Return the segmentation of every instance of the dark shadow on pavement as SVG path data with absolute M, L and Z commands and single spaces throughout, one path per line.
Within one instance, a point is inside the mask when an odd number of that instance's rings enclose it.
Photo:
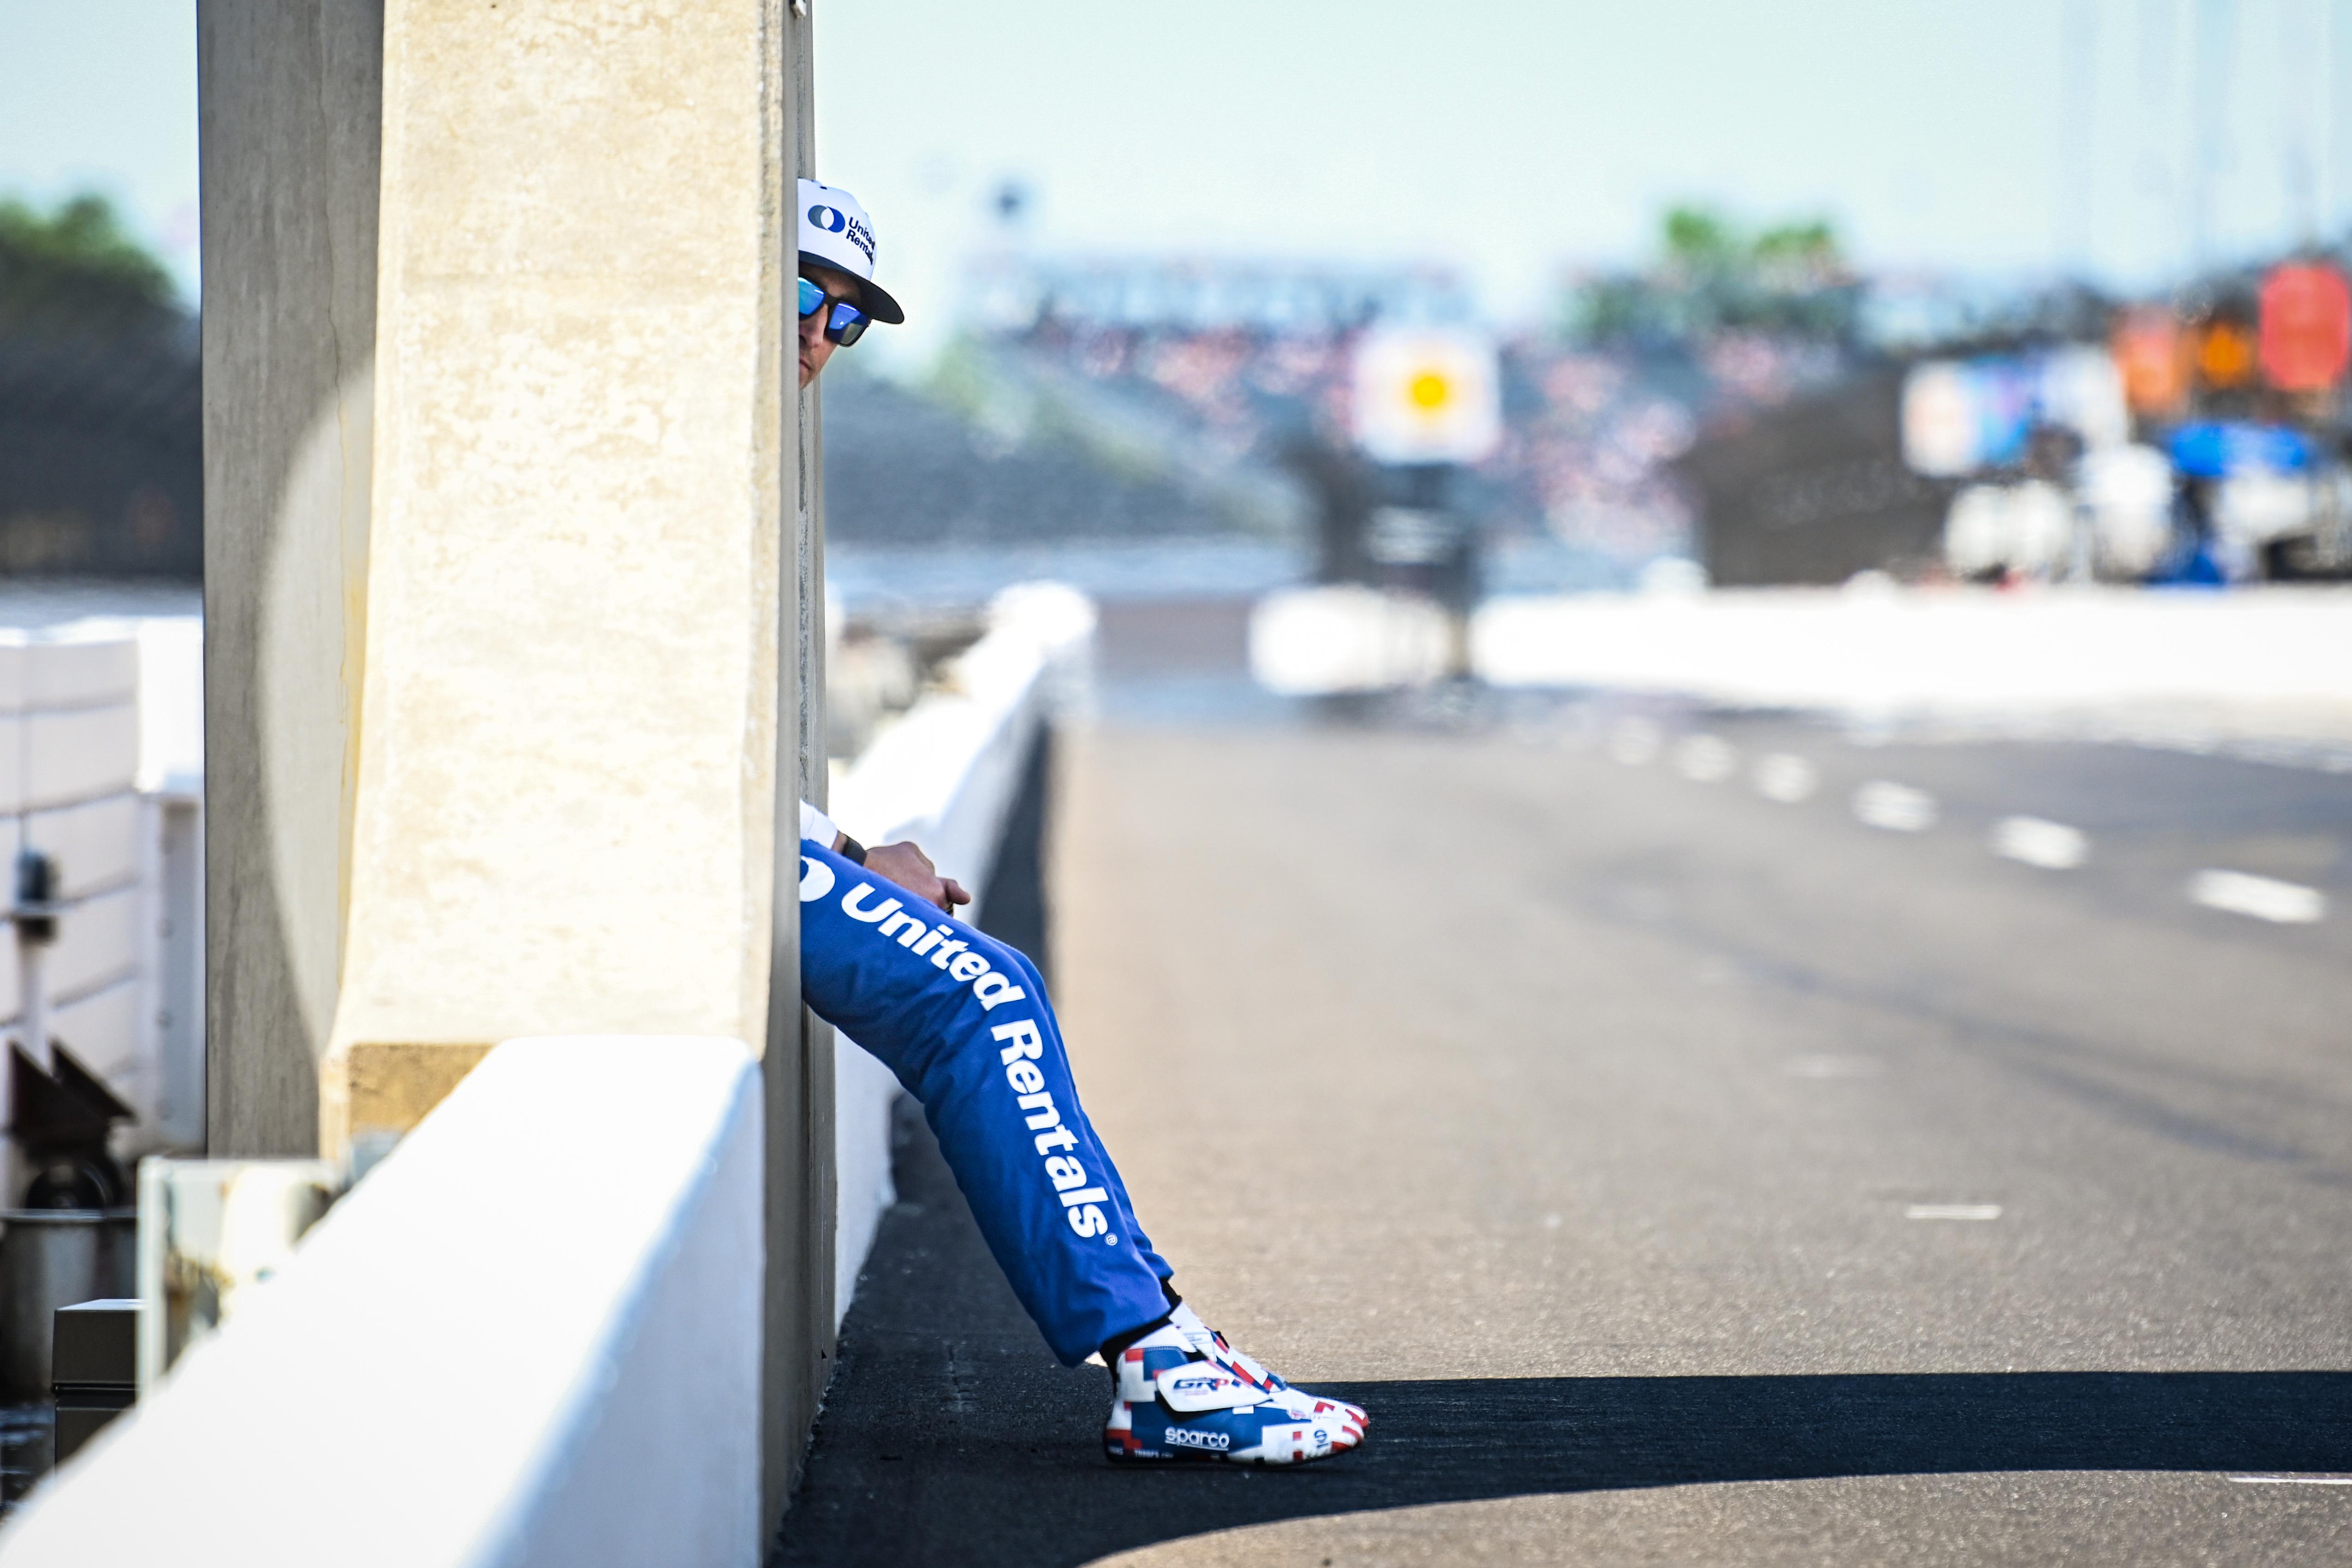
M 887 1215 L 846 1323 L 826 1407 L 772 1563 L 813 1565 L 1075 1564 L 1157 1542 L 1279 1520 L 1511 1496 L 1717 1482 L 1969 1472 L 2080 1470 L 2352 1472 L 2352 1372 L 2063 1373 L 1438 1380 L 1322 1385 L 1372 1410 L 1371 1437 L 1360 1451 L 1288 1472 L 1214 1467 L 1137 1470 L 1110 1468 L 1097 1444 L 1109 1385 L 1102 1369 L 1056 1366 L 996 1270 L 919 1113 L 901 1104 L 897 1171 L 901 1204 Z

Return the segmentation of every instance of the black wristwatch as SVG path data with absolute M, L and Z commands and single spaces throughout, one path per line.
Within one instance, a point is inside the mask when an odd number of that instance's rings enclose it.
M 842 847 L 836 852 L 861 867 L 866 863 L 867 852 L 865 847 L 854 838 L 844 833 Z

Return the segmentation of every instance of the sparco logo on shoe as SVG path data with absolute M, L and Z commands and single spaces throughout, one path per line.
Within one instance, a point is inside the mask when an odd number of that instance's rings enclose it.
M 1222 1432 L 1196 1431 L 1180 1427 L 1171 1427 L 1163 1435 L 1163 1441 L 1172 1446 L 1224 1451 L 1230 1449 L 1232 1439 L 1231 1435 Z

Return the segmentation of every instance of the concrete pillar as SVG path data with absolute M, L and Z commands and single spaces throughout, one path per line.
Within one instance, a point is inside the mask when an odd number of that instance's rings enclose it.
M 204 297 L 207 799 L 206 1008 L 208 1144 L 215 1155 L 299 1155 L 315 1148 L 318 1059 L 327 1047 L 341 964 L 361 635 L 364 605 L 375 307 L 381 0 L 314 0 L 300 5 L 203 0 L 199 6 Z
M 772 963 L 789 996 L 797 944 L 771 943 L 796 917 L 796 901 L 774 900 L 779 704 L 779 605 L 800 597 L 784 524 L 798 483 L 786 294 L 793 271 L 787 33 L 782 0 L 573 0 L 558 10 L 446 0 L 392 0 L 384 23 L 378 352 L 363 683 L 343 979 L 320 1087 L 321 1148 L 331 1155 L 355 1133 L 398 1131 L 493 1042 L 522 1034 L 706 1033 L 763 1040 Z
M 809 101 L 806 5 L 793 0 L 568 0 L 561 7 L 450 0 L 318 0 L 297 7 L 206 0 L 204 18 L 212 849 L 210 1003 L 215 1149 L 342 1153 L 356 1137 L 404 1131 L 498 1040 L 520 1034 L 705 1033 L 746 1038 L 766 1054 L 769 1295 L 761 1404 L 766 1517 L 779 1514 L 831 1363 L 831 1054 L 798 1002 L 795 793 L 823 800 L 822 646 L 817 427 L 795 391 L 790 292 Z

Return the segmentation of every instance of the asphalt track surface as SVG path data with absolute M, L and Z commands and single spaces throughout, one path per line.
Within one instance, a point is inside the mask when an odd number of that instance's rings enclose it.
M 1517 723 L 1104 727 L 1065 748 L 1053 855 L 1057 986 L 1088 1104 L 1186 1294 L 1245 1350 L 1372 1410 L 1363 1449 L 1298 1471 L 1112 1471 L 1096 1452 L 1106 1374 L 1055 1367 L 996 1274 L 919 1123 L 901 1146 L 901 1194 L 862 1286 L 782 1560 L 795 1563 L 2305 1563 L 2352 1559 L 2352 777 L 2225 759 L 2075 744 L 1863 745 L 1799 721 L 1676 720 L 1730 751 L 1629 744 L 1616 720 L 1586 712 Z M 2317 922 L 2284 925 L 2192 903 L 2189 879 L 2214 868 L 2287 881 L 2328 900 Z M 2072 870 L 2015 863 L 1987 846 L 2013 814 L 2077 828 L 2089 858 Z M 1854 792 L 1877 780 L 1931 796 L 1933 824 L 1894 832 L 1855 819 Z M 1815 788 L 1792 805 L 1759 794 L 1753 767 L 1770 753 L 1803 757 Z

